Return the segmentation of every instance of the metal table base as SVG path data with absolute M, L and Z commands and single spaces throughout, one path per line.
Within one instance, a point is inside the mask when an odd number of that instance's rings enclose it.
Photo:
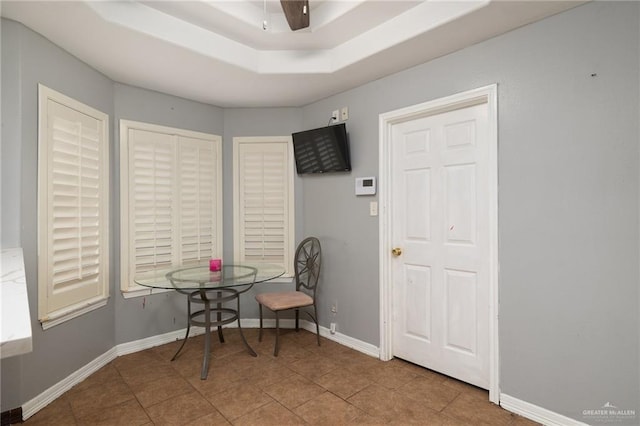
M 210 290 L 203 289 L 190 292 L 178 291 L 188 296 L 188 321 L 185 337 L 180 347 L 170 361 L 174 361 L 178 356 L 184 347 L 189 335 L 191 325 L 201 326 L 205 328 L 205 343 L 202 368 L 201 373 L 201 379 L 204 380 L 208 377 L 208 371 L 211 347 L 211 327 L 217 327 L 220 342 L 224 344 L 224 338 L 221 326 L 237 321 L 238 325 L 238 329 L 243 342 L 251 356 L 256 357 L 257 353 L 251 348 L 246 339 L 242 330 L 240 319 L 240 294 L 248 290 L 248 288 L 240 291 L 233 288 L 220 288 L 222 289 Z M 191 313 L 191 303 L 203 304 L 204 308 L 195 312 Z M 223 303 L 232 301 L 236 299 L 236 309 L 223 307 Z M 216 316 L 212 320 L 212 314 Z

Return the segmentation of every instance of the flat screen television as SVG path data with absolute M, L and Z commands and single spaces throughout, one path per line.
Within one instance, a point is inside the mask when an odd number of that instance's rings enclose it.
M 296 165 L 297 174 L 309 174 L 351 171 L 350 155 L 345 122 L 335 125 L 294 133 L 292 135 L 294 154 Z

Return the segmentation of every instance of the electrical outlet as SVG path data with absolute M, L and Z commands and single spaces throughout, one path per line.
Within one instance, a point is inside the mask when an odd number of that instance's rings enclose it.
M 330 323 L 330 332 L 331 334 L 335 334 L 336 332 L 336 323 Z
M 344 106 L 346 107 L 342 107 L 341 112 L 341 121 L 345 121 L 348 120 L 349 116 L 349 114 L 348 107 Z
M 331 308 L 331 312 L 334 314 L 338 313 L 337 312 L 337 302 L 338 301 L 334 302 Z
M 340 110 L 334 110 L 332 113 L 331 117 L 331 121 L 334 123 L 338 121 L 339 121 L 340 114 Z

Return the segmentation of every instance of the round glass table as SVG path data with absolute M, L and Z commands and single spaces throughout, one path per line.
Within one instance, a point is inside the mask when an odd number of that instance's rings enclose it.
M 172 289 L 187 296 L 187 311 L 188 319 L 185 337 L 181 345 L 171 360 L 175 360 L 183 348 L 189 335 L 191 325 L 205 327 L 205 341 L 203 361 L 201 373 L 201 379 L 207 379 L 211 344 L 210 337 L 211 327 L 217 327 L 220 342 L 225 343 L 221 326 L 237 321 L 239 331 L 242 339 L 249 353 L 253 356 L 258 356 L 248 343 L 243 333 L 240 320 L 240 295 L 252 288 L 254 284 L 271 280 L 284 275 L 284 267 L 277 265 L 262 263 L 240 262 L 229 264 L 223 264 L 220 271 L 210 271 L 208 259 L 206 263 L 195 263 L 140 273 L 135 275 L 134 282 L 145 287 L 164 289 Z M 191 307 L 192 303 L 203 305 L 203 309 L 192 312 Z M 236 301 L 234 308 L 223 305 L 224 303 Z

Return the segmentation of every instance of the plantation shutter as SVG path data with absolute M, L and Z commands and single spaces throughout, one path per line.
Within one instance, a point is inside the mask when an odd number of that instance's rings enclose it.
M 109 270 L 108 239 L 108 149 L 107 116 L 45 87 L 40 85 L 40 107 L 41 123 L 39 143 L 39 217 L 39 318 L 45 328 L 77 315 L 72 313 L 79 311 L 85 312 L 95 305 L 104 305 L 108 296 L 108 274 Z
M 237 167 L 236 238 L 236 259 L 244 261 L 272 263 L 284 266 L 288 272 L 291 268 L 291 229 L 292 217 L 290 205 L 292 201 L 291 193 L 291 161 L 289 155 L 288 139 L 276 142 L 246 142 L 237 144 Z
M 134 279 L 137 274 L 157 270 L 167 270 L 174 266 L 198 263 L 213 257 L 220 257 L 222 248 L 221 229 L 221 141 L 219 137 L 183 130 L 121 120 L 121 148 L 129 154 L 120 161 L 128 172 L 121 175 L 121 192 L 128 202 L 122 204 L 122 216 L 126 218 L 121 225 L 123 248 L 122 253 L 123 273 L 121 286 L 124 293 L 145 289 L 135 284 Z
M 216 224 L 218 208 L 216 189 L 218 185 L 216 169 L 218 162 L 217 153 L 214 146 L 209 142 L 193 138 L 180 137 L 178 142 L 180 163 L 179 164 L 180 176 L 178 193 L 179 197 L 180 219 L 179 223 L 181 263 L 186 264 L 213 257 L 219 257 L 216 249 L 218 246 L 219 230 Z
M 132 277 L 141 272 L 170 267 L 174 263 L 173 240 L 173 225 L 175 212 L 173 207 L 174 183 L 176 174 L 175 145 L 172 136 L 138 129 L 131 129 L 129 139 L 129 174 L 131 181 L 129 196 L 129 223 L 131 227 L 130 242 L 130 272 Z

